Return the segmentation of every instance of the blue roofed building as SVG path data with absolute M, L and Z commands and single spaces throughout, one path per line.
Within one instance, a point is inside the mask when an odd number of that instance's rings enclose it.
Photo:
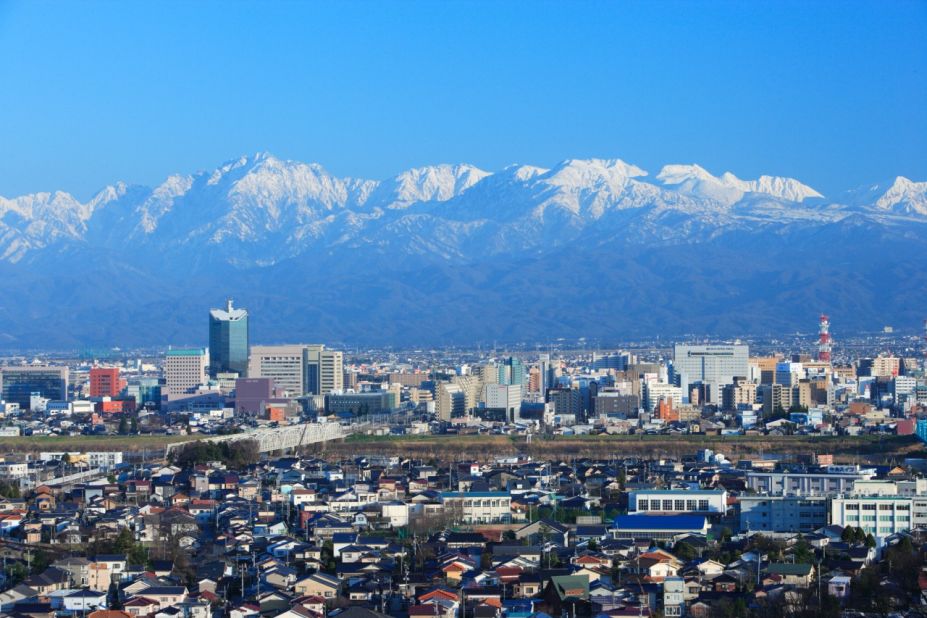
M 686 534 L 700 534 L 707 535 L 709 527 L 706 517 L 699 515 L 618 515 L 614 521 L 614 527 L 611 532 L 614 539 L 638 539 L 659 541 L 663 540 L 670 541 L 678 536 Z

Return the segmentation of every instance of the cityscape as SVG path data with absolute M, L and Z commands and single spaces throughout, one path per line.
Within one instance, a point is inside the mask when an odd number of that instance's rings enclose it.
M 927 0 L 612 0 L 316 0 L 0 1 L 0 480 L 0 618 L 917 618 L 927 612 Z
M 566 343 L 513 350 L 345 350 L 324 344 L 259 345 L 251 341 L 251 312 L 231 299 L 202 313 L 202 345 L 135 354 L 111 349 L 103 360 L 62 353 L 5 357 L 0 365 L 0 442 L 7 451 L 0 462 L 3 610 L 12 615 L 115 611 L 138 615 L 458 616 L 737 615 L 882 613 L 920 607 L 927 574 L 920 548 L 927 537 L 927 330 L 919 337 L 880 333 L 836 341 L 828 315 L 817 315 L 817 332 L 784 341 L 640 343 L 633 349 L 591 349 Z

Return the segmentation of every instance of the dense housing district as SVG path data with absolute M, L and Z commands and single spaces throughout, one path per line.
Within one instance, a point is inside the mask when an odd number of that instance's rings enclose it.
M 248 312 L 229 303 L 209 312 L 208 345 L 95 359 L 62 355 L 8 357 L 0 366 L 0 616 L 202 618 L 432 616 L 450 618 L 626 616 L 920 615 L 927 610 L 927 458 L 920 441 L 927 436 L 927 385 L 920 337 L 870 336 L 838 348 L 823 315 L 813 339 L 645 344 L 601 352 L 580 345 L 508 350 L 349 351 L 324 344 L 251 345 Z M 705 438 L 789 442 L 799 450 L 741 453 L 697 446 Z M 567 440 L 587 446 L 569 453 L 538 455 L 537 445 L 557 446 Z M 817 451 L 825 439 L 842 440 L 843 452 Z M 888 443 L 907 439 L 905 454 L 888 453 Z

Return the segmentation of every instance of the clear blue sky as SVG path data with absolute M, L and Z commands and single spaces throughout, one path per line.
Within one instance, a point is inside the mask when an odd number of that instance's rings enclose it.
M 320 162 L 337 174 L 381 178 L 420 164 L 467 161 L 492 170 L 514 162 L 549 166 L 564 158 L 619 157 L 655 173 L 662 164 L 698 162 L 716 174 L 729 170 L 744 178 L 764 173 L 793 176 L 830 195 L 845 188 L 901 175 L 927 181 L 927 2 L 561 2 L 378 2 L 288 3 L 0 2 L 0 196 L 63 188 L 83 198 L 115 179 L 151 185 L 172 172 L 209 168 L 243 153 L 267 150 L 281 157 Z

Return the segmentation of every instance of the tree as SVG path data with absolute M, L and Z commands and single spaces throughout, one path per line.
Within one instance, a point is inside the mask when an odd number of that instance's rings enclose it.
M 131 434 L 138 434 L 138 418 L 137 413 L 130 418 L 130 426 L 129 430 Z
M 875 540 L 873 535 L 871 533 L 866 535 L 865 540 L 865 546 L 868 548 L 872 548 L 876 547 L 876 540 Z
M 10 499 L 17 499 L 21 498 L 21 493 L 19 485 L 11 481 L 4 480 L 0 480 L 0 496 Z
M 675 545 L 673 552 L 678 558 L 684 561 L 690 561 L 698 557 L 698 552 L 692 545 L 684 541 L 681 541 Z
M 129 424 L 125 414 L 124 413 L 121 417 L 118 428 L 118 433 L 121 435 L 127 435 L 129 428 Z

